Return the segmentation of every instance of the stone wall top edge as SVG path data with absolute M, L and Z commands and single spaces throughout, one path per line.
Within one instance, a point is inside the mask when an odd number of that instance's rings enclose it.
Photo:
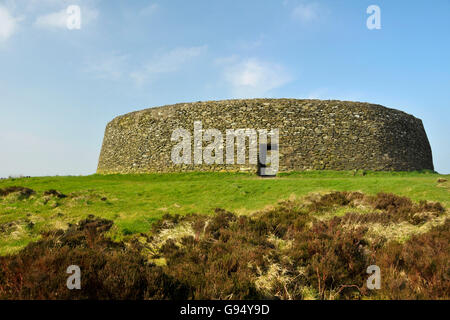
M 173 111 L 182 108 L 189 108 L 202 105 L 209 106 L 216 104 L 220 105 L 228 103 L 235 104 L 241 102 L 246 102 L 253 103 L 257 102 L 266 103 L 274 103 L 278 102 L 291 103 L 335 103 L 343 104 L 348 106 L 364 108 L 375 108 L 388 112 L 398 113 L 410 118 L 417 120 L 422 124 L 422 120 L 412 115 L 400 110 L 383 106 L 383 105 L 366 102 L 353 101 L 337 100 L 332 99 L 328 100 L 312 99 L 274 98 L 258 98 L 254 99 L 237 99 L 213 100 L 190 102 L 185 102 L 168 105 L 158 106 L 142 109 L 117 116 L 108 123 L 108 127 L 121 119 L 151 113 L 155 114 L 162 111 Z

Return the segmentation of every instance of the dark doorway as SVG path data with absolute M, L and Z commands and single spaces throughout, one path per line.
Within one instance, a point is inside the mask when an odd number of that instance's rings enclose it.
M 265 168 L 270 167 L 270 165 L 268 166 L 265 159 L 269 156 L 272 149 L 272 144 L 269 143 L 265 145 L 264 144 L 260 145 L 259 148 L 258 161 L 257 174 L 262 177 L 275 177 L 276 175 L 277 174 L 272 174 L 268 175 L 267 173 L 263 174 L 265 169 Z M 261 159 L 260 154 L 264 152 L 267 155 Z

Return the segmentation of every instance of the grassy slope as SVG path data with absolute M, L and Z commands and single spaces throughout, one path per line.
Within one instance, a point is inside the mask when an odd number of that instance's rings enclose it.
M 192 212 L 208 214 L 218 207 L 239 213 L 248 213 L 275 203 L 279 200 L 288 198 L 292 195 L 302 196 L 312 192 L 337 191 L 359 191 L 370 194 L 381 192 L 389 192 L 409 197 L 414 200 L 440 201 L 447 209 L 450 205 L 450 182 L 437 183 L 438 178 L 450 179 L 449 175 L 445 176 L 427 172 L 400 173 L 376 172 L 353 176 L 353 172 L 338 172 L 322 171 L 284 174 L 275 179 L 263 179 L 250 174 L 224 173 L 185 173 L 138 175 L 97 175 L 78 177 L 53 177 L 10 179 L 0 181 L 0 188 L 11 186 L 22 186 L 34 189 L 38 193 L 28 199 L 20 200 L 13 194 L 0 199 L 0 226 L 13 222 L 13 226 L 0 231 L 0 254 L 12 253 L 23 247 L 30 241 L 37 239 L 41 231 L 56 228 L 64 228 L 69 223 L 74 223 L 90 214 L 114 220 L 115 228 L 111 234 L 115 237 L 120 238 L 128 234 L 148 231 L 151 224 L 165 213 L 187 214 Z M 49 189 L 55 189 L 70 196 L 64 199 L 45 198 L 42 193 Z M 101 200 L 105 196 L 107 200 Z

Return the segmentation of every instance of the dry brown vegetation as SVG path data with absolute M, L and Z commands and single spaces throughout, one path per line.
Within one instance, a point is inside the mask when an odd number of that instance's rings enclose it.
M 35 194 L 35 191 L 29 188 L 18 186 L 10 186 L 12 187 L 8 187 L 1 189 L 0 190 L 0 196 L 3 197 L 13 193 L 18 193 L 20 197 L 24 198 L 28 198 L 30 195 Z
M 450 273 L 449 260 L 450 220 L 446 218 L 446 210 L 438 203 L 425 202 L 415 203 L 404 197 L 381 193 L 375 196 L 369 196 L 356 192 L 335 192 L 300 200 L 282 201 L 274 207 L 248 216 L 239 216 L 219 208 L 213 216 L 197 215 L 180 216 L 168 215 L 153 225 L 151 232 L 134 237 L 126 243 L 110 241 L 106 235 L 112 225 L 112 221 L 91 217 L 66 230 L 44 233 L 40 241 L 30 244 L 18 254 L 0 258 L 0 298 L 5 299 L 414 299 L 450 299 Z M 393 226 L 401 223 L 406 224 L 415 232 L 405 234 L 401 242 L 382 232 L 374 232 L 376 225 Z M 82 271 L 82 290 L 68 290 L 66 286 L 66 268 L 70 265 L 79 265 Z M 382 283 L 381 290 L 366 289 L 367 267 L 373 264 L 380 266 Z M 333 212 L 345 209 L 344 215 L 327 218 L 326 212 Z

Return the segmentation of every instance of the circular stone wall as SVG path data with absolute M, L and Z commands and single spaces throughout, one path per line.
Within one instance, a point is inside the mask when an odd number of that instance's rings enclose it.
M 431 149 L 421 120 L 403 112 L 378 105 L 357 102 L 281 99 L 255 99 L 253 100 L 232 100 L 186 103 L 147 109 L 116 117 L 107 125 L 98 166 L 98 173 L 136 173 L 190 171 L 257 171 L 257 165 L 234 165 L 218 164 L 212 165 L 174 164 L 171 158 L 172 148 L 178 143 L 171 141 L 172 132 L 178 128 L 188 129 L 193 137 L 194 121 L 202 121 L 203 130 L 218 129 L 225 135 L 226 129 L 279 129 L 279 171 L 326 170 L 350 170 L 354 169 L 407 171 L 426 169 L 433 170 Z M 203 142 L 204 147 L 209 143 Z

